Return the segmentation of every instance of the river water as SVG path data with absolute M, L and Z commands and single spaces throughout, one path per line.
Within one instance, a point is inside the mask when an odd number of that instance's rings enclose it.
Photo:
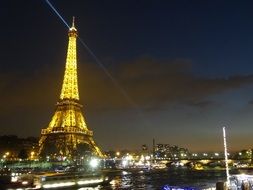
M 193 187 L 197 189 L 206 189 L 215 188 L 216 182 L 221 181 L 225 181 L 226 179 L 225 175 L 225 171 L 196 171 L 180 169 L 175 169 L 173 170 L 156 170 L 150 171 L 146 170 L 130 171 L 122 171 L 115 173 L 111 174 L 112 180 L 110 185 L 104 186 L 100 186 L 93 188 L 81 188 L 78 190 L 103 190 L 101 189 L 110 190 L 152 190 L 165 190 L 166 185 L 171 186 L 189 187 Z

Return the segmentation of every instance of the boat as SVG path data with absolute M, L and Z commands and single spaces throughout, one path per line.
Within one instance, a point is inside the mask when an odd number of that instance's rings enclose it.
M 253 175 L 241 174 L 235 174 L 237 175 L 233 175 L 229 176 L 229 184 L 230 182 L 229 186 L 231 190 L 244 189 L 242 188 L 251 189 L 253 188 Z
M 187 187 L 177 186 L 173 186 L 165 185 L 163 188 L 163 190 L 199 190 L 199 188 L 191 187 Z
M 52 173 L 30 174 L 28 174 L 20 176 L 18 180 L 19 184 L 23 184 L 21 188 L 32 189 L 50 189 L 59 188 L 61 189 L 75 187 L 92 187 L 105 184 L 108 184 L 111 180 L 109 177 L 101 173 L 96 173 L 98 172 L 92 173 L 77 172 L 69 173 L 58 173 L 54 172 Z

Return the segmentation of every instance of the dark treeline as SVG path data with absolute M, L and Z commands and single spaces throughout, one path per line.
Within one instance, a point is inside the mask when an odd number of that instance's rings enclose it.
M 2 155 L 7 152 L 11 152 L 13 154 L 18 154 L 21 150 L 25 150 L 28 151 L 36 148 L 38 144 L 38 139 L 39 138 L 35 137 L 19 138 L 18 136 L 14 135 L 2 135 L 4 136 L 0 136 L 0 155 Z

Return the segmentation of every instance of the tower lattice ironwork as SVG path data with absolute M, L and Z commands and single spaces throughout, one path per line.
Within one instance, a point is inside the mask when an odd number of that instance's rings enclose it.
M 79 102 L 79 97 L 77 77 L 77 69 L 76 48 L 77 30 L 74 24 L 74 17 L 73 20 L 72 26 L 69 30 L 68 34 L 69 38 L 66 63 L 64 76 L 62 88 L 59 100 L 56 105 L 56 110 L 47 128 L 41 130 L 41 137 L 39 143 L 39 154 L 42 156 L 50 155 L 59 156 L 64 156 L 72 158 L 75 156 L 87 151 L 87 150 L 100 157 L 103 157 L 103 153 L 101 151 L 95 143 L 93 139 L 93 132 L 87 128 L 86 122 L 82 113 L 82 106 Z

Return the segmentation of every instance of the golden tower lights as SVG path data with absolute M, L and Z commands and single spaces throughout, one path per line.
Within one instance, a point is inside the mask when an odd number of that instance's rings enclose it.
M 43 156 L 51 154 L 51 155 L 64 156 L 72 158 L 80 153 L 80 147 L 87 147 L 96 155 L 100 157 L 105 157 L 99 148 L 98 148 L 93 139 L 93 132 L 88 129 L 84 118 L 81 110 L 82 106 L 79 102 L 78 82 L 77 77 L 77 69 L 76 48 L 77 30 L 74 24 L 74 17 L 73 19 L 72 27 L 70 28 L 68 33 L 69 39 L 66 62 L 64 77 L 61 91 L 60 98 L 56 105 L 56 110 L 47 128 L 41 130 L 41 137 L 39 143 L 40 148 L 39 151 L 40 155 Z

